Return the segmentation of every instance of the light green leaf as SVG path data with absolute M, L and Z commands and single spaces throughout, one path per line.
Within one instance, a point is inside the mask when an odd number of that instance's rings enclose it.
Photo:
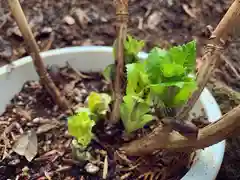
M 77 109 L 76 112 L 77 113 L 83 112 L 87 112 L 89 116 L 91 113 L 91 112 L 89 108 L 83 107 L 81 107 Z
M 134 54 L 136 55 L 137 54 L 141 51 L 145 44 L 144 41 L 140 40 L 138 40 L 129 35 L 128 34 L 127 39 L 124 44 L 125 49 L 127 54 L 131 55 Z
M 85 147 L 90 143 L 93 136 L 92 132 L 92 128 L 95 124 L 95 122 L 89 118 L 89 116 L 88 112 L 85 112 L 83 111 L 79 113 L 68 118 L 68 128 L 69 134 L 73 136 L 77 139 L 79 143 Z
M 89 96 L 88 97 L 88 106 L 91 112 L 94 113 L 101 115 L 105 115 L 109 109 L 109 105 L 111 101 L 111 96 L 107 95 L 109 94 L 101 93 L 91 92 Z
M 149 82 L 148 77 L 144 70 L 144 64 L 142 63 L 135 63 L 131 64 L 127 64 L 126 66 L 127 70 L 127 83 L 126 94 L 137 94 L 141 92 L 144 88 L 144 87 L 148 85 Z
M 144 101 L 144 100 L 137 96 L 133 96 L 129 95 L 124 97 L 124 102 L 121 104 L 120 111 L 121 118 L 123 122 L 125 129 L 128 133 L 130 133 L 134 131 L 143 127 L 144 127 L 145 124 L 149 122 L 153 119 L 152 115 L 148 114 L 147 114 L 150 110 L 149 104 Z
M 171 61 L 174 63 L 181 65 L 187 68 L 188 72 L 193 72 L 195 70 L 196 62 L 196 41 L 192 41 L 188 43 L 180 46 L 176 46 L 170 49 L 169 52 L 169 56 L 171 57 Z
M 149 77 L 149 78 L 153 84 L 158 83 L 162 80 L 161 76 L 161 72 L 162 66 L 163 64 L 167 64 L 171 63 L 170 58 L 169 60 L 168 52 L 165 50 L 159 48 L 155 48 L 151 50 L 147 59 L 146 60 L 145 65 L 146 71 Z
M 107 66 L 104 70 L 102 74 L 104 76 L 105 80 L 109 81 L 110 82 L 114 79 L 115 75 L 115 71 L 114 67 L 115 69 L 115 64 L 111 64 Z
M 177 76 L 185 75 L 185 70 L 183 66 L 176 64 L 162 64 L 161 66 L 161 70 L 163 74 L 163 76 L 167 78 Z
M 197 88 L 196 83 L 195 81 L 184 82 L 178 81 L 180 82 L 172 82 L 156 84 L 150 86 L 152 99 L 153 100 L 155 105 L 160 104 L 160 106 L 163 106 L 172 107 L 180 105 L 186 102 L 190 96 L 193 91 Z
M 197 86 L 196 82 L 192 81 L 194 82 L 186 82 L 182 88 L 180 90 L 175 96 L 173 100 L 173 105 L 177 106 L 178 105 L 184 104 L 189 98 L 192 94 L 197 88 Z

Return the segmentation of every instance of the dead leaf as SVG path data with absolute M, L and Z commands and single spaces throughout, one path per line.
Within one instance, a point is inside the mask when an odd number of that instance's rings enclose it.
M 72 96 L 70 95 L 73 94 L 73 89 L 74 89 L 76 84 L 78 81 L 79 80 L 75 80 L 73 81 L 72 81 L 64 86 L 64 91 L 63 89 L 64 93 L 68 96 Z
M 30 111 L 27 111 L 19 107 L 17 109 L 16 107 L 17 114 L 21 117 L 25 118 L 26 120 L 31 121 L 32 120 L 31 113 Z
M 105 156 L 104 163 L 103 173 L 102 178 L 105 179 L 107 178 L 108 172 L 108 158 L 109 157 Z
M 87 26 L 86 25 L 90 22 L 91 22 L 91 20 L 88 16 L 85 11 L 84 11 L 80 8 L 78 8 L 73 11 L 73 16 L 76 20 L 79 25 L 83 28 Z
M 38 128 L 36 132 L 36 134 L 40 134 L 45 133 L 53 129 L 58 127 L 58 125 L 53 123 L 51 124 L 44 124 L 39 127 Z
M 185 12 L 191 17 L 195 19 L 197 18 L 195 13 L 194 13 L 192 9 L 190 9 L 190 8 L 187 4 L 183 4 L 182 6 Z
M 0 38 L 0 58 L 4 58 L 5 59 L 9 58 L 13 55 L 13 51 L 11 45 L 11 43 L 5 40 L 1 37 Z
M 156 29 L 156 26 L 160 23 L 162 14 L 161 12 L 155 12 L 157 11 L 153 12 L 148 18 L 148 21 L 147 22 L 148 28 L 153 29 L 151 30 Z
M 37 135 L 35 131 L 29 131 L 26 133 L 22 134 L 14 144 L 12 148 L 13 150 L 13 151 L 22 156 L 25 156 L 30 163 L 37 154 L 38 148 Z

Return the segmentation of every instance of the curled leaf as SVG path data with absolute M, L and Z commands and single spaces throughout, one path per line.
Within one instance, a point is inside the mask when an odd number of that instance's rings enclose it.
M 101 93 L 91 92 L 88 98 L 88 106 L 91 112 L 94 113 L 101 115 L 106 115 L 106 114 L 109 109 L 109 105 L 111 101 L 111 96 L 109 96 L 109 95 L 105 93 Z

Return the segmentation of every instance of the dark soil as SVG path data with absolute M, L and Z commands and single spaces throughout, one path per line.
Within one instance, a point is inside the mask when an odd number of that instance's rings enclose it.
M 22 4 L 35 36 L 42 51 L 69 46 L 98 45 L 104 45 L 111 46 L 114 40 L 116 33 L 114 26 L 114 8 L 111 0 L 98 1 L 96 0 L 86 0 L 82 1 L 72 0 L 21 0 Z M 172 45 L 179 44 L 195 39 L 198 41 L 198 57 L 203 54 L 203 46 L 211 31 L 217 24 L 234 0 L 167 0 L 163 1 L 157 0 L 132 0 L 130 3 L 129 32 L 137 37 L 146 41 L 147 46 L 145 51 L 156 45 L 163 48 L 166 48 Z M 7 6 L 7 1 L 0 1 L 0 65 L 24 56 L 28 55 L 24 48 L 24 42 L 11 15 Z M 239 49 L 239 39 L 235 38 L 223 55 L 220 68 L 216 70 L 215 78 L 223 82 L 239 93 L 240 87 L 239 80 L 240 76 Z M 240 179 L 240 170 L 237 168 L 240 157 L 239 149 L 240 145 L 238 138 L 233 138 L 228 140 L 228 146 L 223 165 L 220 172 L 218 179 Z M 224 113 L 231 109 L 239 103 L 239 100 L 233 99 L 224 93 L 220 87 L 220 91 L 213 90 L 218 101 L 221 105 L 221 109 Z M 5 125 L 0 125 L 0 130 L 4 129 Z M 44 98 L 42 93 L 39 98 Z M 1 171 L 5 168 L 0 166 Z

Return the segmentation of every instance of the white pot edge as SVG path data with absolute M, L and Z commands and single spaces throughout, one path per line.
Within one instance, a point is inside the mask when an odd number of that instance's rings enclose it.
M 187 173 L 181 180 L 203 180 L 201 179 L 210 180 L 214 180 L 216 177 L 221 166 L 223 159 L 225 148 L 225 140 L 198 152 L 198 156 L 196 161 Z M 69 47 L 58 49 L 51 50 L 41 53 L 41 56 L 44 58 L 56 55 L 76 53 L 85 52 L 97 52 L 112 53 L 112 47 L 104 46 L 85 46 L 81 47 Z M 209 117 L 209 121 L 214 122 L 219 119 L 222 115 L 219 107 L 217 103 L 212 95 L 206 87 L 200 96 L 200 100 L 206 111 L 207 116 Z M 14 66 L 16 68 L 28 63 L 31 63 L 31 57 L 28 56 L 13 62 Z M 0 76 L 8 73 L 9 68 L 8 64 L 0 68 Z M 143 52 L 138 55 L 142 58 L 148 57 L 146 53 Z

